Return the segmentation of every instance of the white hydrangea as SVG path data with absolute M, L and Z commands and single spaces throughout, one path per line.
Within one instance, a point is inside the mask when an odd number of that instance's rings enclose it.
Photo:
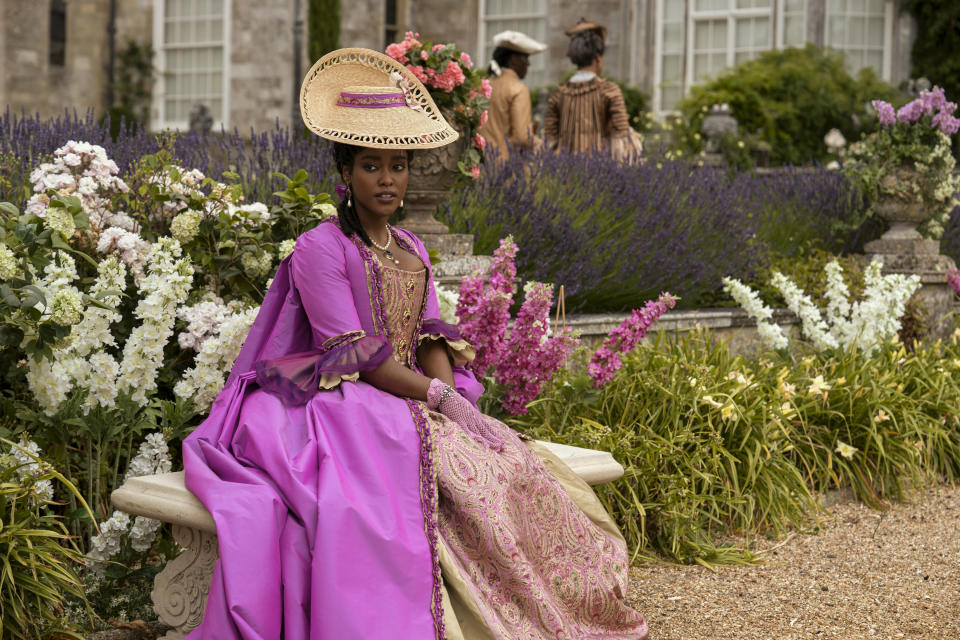
M 456 324 L 460 321 L 456 314 L 456 310 L 459 298 L 458 293 L 441 285 L 436 285 L 436 291 L 441 319 L 451 324 Z
M 268 223 L 270 219 L 269 208 L 263 203 L 255 202 L 253 203 L 246 203 L 238 205 L 228 204 L 227 213 L 234 224 L 242 224 L 248 226 L 257 226 Z
M 319 212 L 322 218 L 326 218 L 338 215 L 338 212 L 336 206 L 330 203 L 324 203 L 317 206 L 316 208 Z
M 295 239 L 287 239 L 279 243 L 278 248 L 278 256 L 280 260 L 284 259 L 292 253 L 295 247 L 296 241 Z
M 779 325 L 768 322 L 772 317 L 772 311 L 760 299 L 758 293 L 737 279 L 725 277 L 722 281 L 726 292 L 756 321 L 758 333 L 765 344 L 776 350 L 788 347 L 788 341 Z
M 196 358 L 194 366 L 186 371 L 182 380 L 178 382 L 174 388 L 174 394 L 181 399 L 192 399 L 198 410 L 202 412 L 207 410 L 223 387 L 226 373 L 233 364 L 259 311 L 259 307 L 236 312 L 220 324 L 216 336 L 208 339 L 203 343 Z
M 73 287 L 63 287 L 55 292 L 52 299 L 49 302 L 49 312 L 51 321 L 64 326 L 69 326 L 74 325 L 82 319 L 84 309 L 81 295 L 77 289 Z
M 202 215 L 200 212 L 188 209 L 176 215 L 171 222 L 170 227 L 171 235 L 175 238 L 182 244 L 188 244 L 198 233 Z
M 268 274 L 272 266 L 273 260 L 271 254 L 264 252 L 257 254 L 246 252 L 241 255 L 241 265 L 243 269 L 251 278 L 258 279 Z
M 165 237 L 159 239 L 152 247 L 146 275 L 139 285 L 140 299 L 134 315 L 142 321 L 131 333 L 124 347 L 118 384 L 119 392 L 129 392 L 132 400 L 144 407 L 148 402 L 147 394 L 156 389 L 156 373 L 163 362 L 163 349 L 172 334 L 178 306 L 184 302 L 192 286 L 193 268 L 188 259 L 179 259 L 182 253 L 179 243 L 173 238 Z
M 54 230 L 60 233 L 63 237 L 68 239 L 72 237 L 76 229 L 74 220 L 68 210 L 62 207 L 47 208 L 46 222 L 48 226 Z
M 0 244 L 0 281 L 8 280 L 18 275 L 19 271 L 19 266 L 17 262 L 16 256 L 9 248 L 6 244 Z

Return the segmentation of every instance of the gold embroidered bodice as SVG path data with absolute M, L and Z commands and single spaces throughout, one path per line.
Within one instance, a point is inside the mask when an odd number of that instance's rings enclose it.
M 407 366 L 411 350 L 416 348 L 415 333 L 424 301 L 427 273 L 425 268 L 415 271 L 406 271 L 381 260 L 382 287 L 384 303 L 392 342 L 394 359 Z

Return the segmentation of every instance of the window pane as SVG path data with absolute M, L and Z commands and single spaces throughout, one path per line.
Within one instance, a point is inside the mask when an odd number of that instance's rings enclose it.
M 664 53 L 674 53 L 683 51 L 683 23 L 665 24 L 664 26 L 663 49 Z
M 804 0 L 785 0 L 784 5 L 784 10 L 789 13 L 796 12 L 801 12 L 805 11 Z
M 662 68 L 662 77 L 663 81 L 678 80 L 682 79 L 682 57 L 677 55 L 671 56 L 664 56 Z
M 684 0 L 664 0 L 663 10 L 665 22 L 679 21 L 684 19 Z
M 718 11 L 725 10 L 729 8 L 728 0 L 696 0 L 695 11 Z
M 805 41 L 805 26 L 802 18 L 795 18 L 785 17 L 784 24 L 784 46 L 801 46 Z

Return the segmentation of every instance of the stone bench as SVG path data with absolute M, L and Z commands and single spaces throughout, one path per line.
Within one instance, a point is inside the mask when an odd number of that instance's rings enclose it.
M 127 513 L 144 516 L 172 524 L 174 540 L 185 549 L 178 557 L 170 561 L 156 577 L 151 595 L 159 621 L 174 628 L 163 637 L 167 640 L 180 640 L 201 622 L 214 565 L 218 556 L 216 529 L 212 516 L 194 495 L 185 488 L 183 471 L 131 478 L 112 493 L 112 501 L 117 508 Z M 540 442 L 565 463 L 588 484 L 595 485 L 615 480 L 622 476 L 623 469 L 610 453 L 554 443 Z

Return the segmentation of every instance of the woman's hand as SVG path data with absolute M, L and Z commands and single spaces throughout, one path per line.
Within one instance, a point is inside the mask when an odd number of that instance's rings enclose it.
M 496 451 L 502 451 L 504 447 L 504 440 L 488 423 L 487 418 L 465 398 L 461 395 L 451 386 L 439 379 L 435 378 L 431 381 L 427 394 L 427 405 L 429 409 L 437 411 L 455 422 L 463 428 L 477 441 Z

